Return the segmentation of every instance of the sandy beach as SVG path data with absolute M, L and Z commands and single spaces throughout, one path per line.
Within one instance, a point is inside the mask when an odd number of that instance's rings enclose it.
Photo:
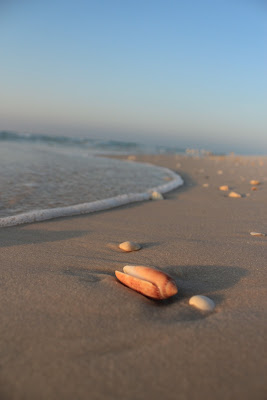
M 177 155 L 156 155 L 152 156 L 136 156 L 136 161 L 142 161 L 169 168 L 181 175 L 185 182 L 183 186 L 164 195 L 165 200 L 140 202 L 101 212 L 0 229 L 1 300 L 0 349 L 0 400 L 110 400 L 122 398 L 126 400 L 206 400 L 210 399 L 227 400 L 263 400 L 267 397 L 266 369 L 266 282 L 267 236 L 251 236 L 250 232 L 267 233 L 267 157 L 212 156 L 200 158 Z M 178 294 L 164 301 L 152 300 L 124 286 L 115 278 L 114 270 L 121 271 L 126 264 L 153 266 L 171 275 L 178 285 Z M 214 312 L 203 312 L 189 305 L 189 298 L 194 295 L 206 295 L 216 303 Z M 127 240 L 135 241 L 142 246 L 142 250 L 126 253 L 116 249 L 117 244 Z M 251 179 L 259 180 L 260 184 L 252 191 Z M 241 198 L 227 197 L 231 191 L 241 194 Z M 229 191 L 219 191 L 221 185 L 229 185 Z

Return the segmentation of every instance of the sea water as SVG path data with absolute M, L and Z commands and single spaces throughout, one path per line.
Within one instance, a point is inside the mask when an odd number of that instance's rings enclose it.
M 133 195 L 146 193 L 143 197 L 138 196 L 140 200 L 149 198 L 148 191 L 158 187 L 163 192 L 171 189 L 179 184 L 179 177 L 166 169 L 146 164 L 124 161 L 103 157 L 105 153 L 113 154 L 150 152 L 139 144 L 114 141 L 104 142 L 81 138 L 70 138 L 34 135 L 20 135 L 16 133 L 0 132 L 0 226 L 12 225 L 19 223 L 51 218 L 55 216 L 66 215 L 72 215 L 111 207 L 129 202 L 134 199 Z M 41 210 L 51 210 L 43 214 L 43 218 L 39 218 Z M 153 152 L 164 152 L 162 148 L 154 148 Z M 26 214 L 26 219 L 19 217 Z

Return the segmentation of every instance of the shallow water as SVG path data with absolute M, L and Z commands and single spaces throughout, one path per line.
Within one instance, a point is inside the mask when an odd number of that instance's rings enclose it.
M 142 164 L 117 160 L 95 156 L 90 149 L 76 146 L 62 146 L 58 143 L 56 146 L 38 142 L 0 141 L 0 218 L 40 209 L 62 207 L 104 199 L 127 193 L 141 193 L 152 187 L 166 183 L 166 172 L 158 167 Z

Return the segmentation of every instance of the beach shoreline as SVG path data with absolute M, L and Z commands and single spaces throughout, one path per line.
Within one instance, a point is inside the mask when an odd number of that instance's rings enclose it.
M 217 156 L 193 157 L 178 155 L 135 155 L 133 160 L 151 163 L 172 170 L 182 177 L 184 185 L 164 195 L 164 200 L 140 202 L 90 214 L 10 227 L 0 228 L 0 247 L 2 321 L 0 339 L 1 359 L 0 400 L 39 399 L 81 399 L 104 400 L 123 398 L 127 400 L 174 399 L 248 399 L 263 400 L 266 395 L 264 350 L 266 330 L 265 292 L 267 236 L 253 237 L 250 232 L 267 233 L 266 219 L 267 209 L 267 157 Z M 178 294 L 169 299 L 161 301 L 152 300 L 124 286 L 115 279 L 114 271 L 128 264 L 156 267 L 172 276 L 178 287 Z M 215 310 L 209 314 L 189 305 L 189 298 L 195 295 L 206 295 L 215 302 Z M 128 253 L 116 250 L 117 244 L 130 239 L 141 244 L 142 250 Z M 240 194 L 240 198 L 228 198 L 230 190 Z M 250 180 L 260 180 L 254 191 Z M 229 191 L 218 190 L 221 185 L 229 185 Z
M 131 203 L 150 200 L 153 192 L 157 192 L 163 194 L 175 189 L 183 184 L 183 181 L 179 175 L 167 168 L 160 167 L 161 173 L 165 175 L 165 182 L 162 180 L 161 184 L 153 187 L 148 187 L 143 193 L 140 189 L 136 192 L 131 192 L 94 201 L 59 207 L 52 207 L 43 209 L 39 209 L 4 217 L 0 218 L 0 228 L 19 225 L 21 224 L 38 222 L 46 220 L 50 220 L 56 218 L 87 214 L 94 212 L 110 209 Z M 151 168 L 151 164 L 146 163 L 141 163 L 143 167 L 147 166 Z M 108 190 L 106 192 L 108 196 Z

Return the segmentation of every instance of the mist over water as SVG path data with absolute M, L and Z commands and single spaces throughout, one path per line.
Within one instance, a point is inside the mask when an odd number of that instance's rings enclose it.
M 138 142 L 115 140 L 110 139 L 110 140 L 97 139 L 89 137 L 69 136 L 61 135 L 59 136 L 53 135 L 26 133 L 21 133 L 6 131 L 0 131 L 0 144 L 3 142 L 13 142 L 18 143 L 48 145 L 51 149 L 54 145 L 57 149 L 66 150 L 71 148 L 74 149 L 86 149 L 94 153 L 119 153 L 128 154 L 132 153 L 145 154 L 149 153 L 153 154 L 173 152 L 174 153 L 185 153 L 185 148 L 176 146 L 159 144 L 155 143 L 152 139 L 150 143 L 143 144 Z

